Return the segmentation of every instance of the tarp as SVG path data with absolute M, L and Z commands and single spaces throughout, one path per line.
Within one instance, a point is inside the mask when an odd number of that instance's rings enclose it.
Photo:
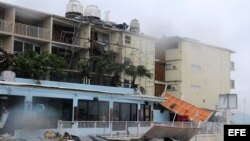
M 211 116 L 213 113 L 212 111 L 205 109 L 197 107 L 189 103 L 174 96 L 166 93 L 162 96 L 167 99 L 166 101 L 161 103 L 162 106 L 175 113 L 182 116 L 187 116 L 190 121 L 203 122 L 207 121 Z

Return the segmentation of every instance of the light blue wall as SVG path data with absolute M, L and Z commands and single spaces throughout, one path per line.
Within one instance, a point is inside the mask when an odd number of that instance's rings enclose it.
M 161 110 L 154 110 L 153 113 L 154 117 L 153 121 L 156 122 L 163 122 L 170 121 L 169 112 L 165 110 L 163 111 L 165 112 L 161 112 Z

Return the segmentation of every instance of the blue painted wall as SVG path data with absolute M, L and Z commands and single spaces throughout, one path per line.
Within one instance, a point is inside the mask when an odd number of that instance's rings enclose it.
M 165 122 L 170 120 L 169 113 L 169 112 L 164 110 L 164 112 L 162 112 L 159 110 L 155 110 L 153 111 L 154 117 L 153 121 L 156 122 Z

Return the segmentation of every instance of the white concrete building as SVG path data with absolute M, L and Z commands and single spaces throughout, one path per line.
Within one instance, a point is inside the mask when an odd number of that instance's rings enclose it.
M 160 84 L 169 93 L 197 106 L 205 108 L 214 109 L 218 103 L 219 95 L 220 94 L 230 93 L 230 90 L 234 88 L 234 80 L 231 80 L 230 75 L 231 71 L 234 70 L 234 62 L 231 61 L 231 54 L 235 52 L 228 49 L 223 48 L 210 45 L 202 43 L 198 41 L 186 38 L 174 37 L 165 39 L 158 45 L 156 49 L 163 50 L 166 52 L 161 56 L 158 53 L 158 60 L 156 54 L 156 64 L 164 64 L 165 68 L 165 81 L 157 81 L 156 79 L 156 84 Z M 160 60 L 160 58 L 164 58 L 166 60 Z M 158 71 L 157 67 L 155 71 Z

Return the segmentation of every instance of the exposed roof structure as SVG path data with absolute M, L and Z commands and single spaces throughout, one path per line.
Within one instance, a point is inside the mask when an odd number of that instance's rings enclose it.
M 166 101 L 161 103 L 161 105 L 173 112 L 177 114 L 182 116 L 184 115 L 188 116 L 189 120 L 193 121 L 204 122 L 208 120 L 211 116 L 213 113 L 213 112 L 208 110 L 197 107 L 189 103 L 178 98 L 173 96 L 170 94 L 165 93 L 164 96 L 164 98 L 168 99 Z

